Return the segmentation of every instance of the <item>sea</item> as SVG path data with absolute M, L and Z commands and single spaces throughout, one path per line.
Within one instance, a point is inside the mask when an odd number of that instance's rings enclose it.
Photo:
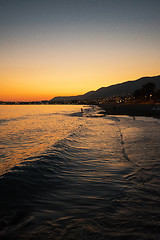
M 113 116 L 104 114 L 103 110 L 96 106 L 66 105 L 0 105 L 0 239 L 5 240 L 104 240 L 160 240 L 160 119 L 148 117 Z

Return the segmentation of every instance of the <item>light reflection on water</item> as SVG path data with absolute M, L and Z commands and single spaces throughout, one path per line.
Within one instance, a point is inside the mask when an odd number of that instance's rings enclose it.
M 159 216 L 160 210 L 159 190 L 160 180 L 159 148 L 160 136 L 159 119 L 135 118 L 125 116 L 101 116 L 97 114 L 98 110 L 86 107 L 83 116 L 80 112 L 81 106 L 61 106 L 0 106 L 1 148 L 1 174 L 5 174 L 0 178 L 1 197 L 0 214 L 0 235 L 5 239 L 28 239 L 107 239 L 111 240 L 126 239 L 136 240 L 149 239 L 157 240 L 159 236 L 160 222 Z
M 31 106 L 0 106 L 0 125 L 1 129 L 0 136 L 1 142 L 0 146 L 1 150 L 0 175 L 4 173 L 14 166 L 18 164 L 25 159 L 33 155 L 34 156 L 38 155 L 43 152 L 51 146 L 57 141 L 65 137 L 72 130 L 76 127 L 77 123 L 73 118 L 67 117 L 68 111 L 68 106 L 59 105 L 51 106 L 36 106 L 29 105 Z M 69 112 L 73 112 L 80 109 L 80 106 L 69 106 Z M 65 122 L 64 119 L 64 114 L 65 116 Z

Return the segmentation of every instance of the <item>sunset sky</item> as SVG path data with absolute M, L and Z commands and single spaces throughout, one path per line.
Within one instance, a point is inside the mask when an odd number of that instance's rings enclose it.
M 160 74 L 160 0 L 0 0 L 0 100 L 5 101 L 48 100 L 56 96 L 73 95 L 83 94 L 91 90 L 96 90 L 101 87 L 106 87 L 110 85 L 130 80 L 134 80 L 144 76 L 152 76 Z

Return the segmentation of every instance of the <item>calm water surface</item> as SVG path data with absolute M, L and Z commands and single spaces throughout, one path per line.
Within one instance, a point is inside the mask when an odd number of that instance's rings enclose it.
M 160 119 L 140 117 L 134 118 L 126 116 L 106 116 L 98 113 L 100 109 L 89 107 L 83 107 L 84 113 L 80 111 L 82 106 L 60 105 L 32 106 L 0 106 L 0 239 L 23 240 L 60 239 L 93 240 L 160 240 L 160 127 Z

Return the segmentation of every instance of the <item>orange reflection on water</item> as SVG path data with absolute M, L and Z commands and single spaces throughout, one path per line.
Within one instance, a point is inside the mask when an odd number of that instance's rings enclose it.
M 35 160 L 37 156 L 39 156 L 51 148 L 54 144 L 56 142 L 65 137 L 77 124 L 74 118 L 68 117 L 68 111 L 71 112 L 78 111 L 81 106 L 44 106 L 31 106 L 0 106 L 0 115 L 1 133 L 0 131 L 1 147 L 0 145 L 1 151 L 0 174 L 1 175 L 8 171 L 11 168 L 20 164 L 21 162 L 26 161 Z M 64 114 L 66 119 L 64 122 Z

